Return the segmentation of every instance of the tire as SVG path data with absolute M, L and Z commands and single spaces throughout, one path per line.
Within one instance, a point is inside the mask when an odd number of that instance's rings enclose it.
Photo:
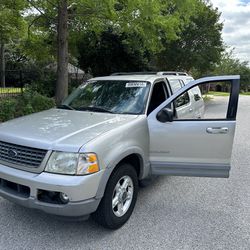
M 136 171 L 132 165 L 125 163 L 123 163 L 113 172 L 107 184 L 106 189 L 104 195 L 96 212 L 92 216 L 95 221 L 99 224 L 106 228 L 113 229 L 118 229 L 127 222 L 130 217 L 132 213 L 137 199 L 138 189 L 138 179 Z

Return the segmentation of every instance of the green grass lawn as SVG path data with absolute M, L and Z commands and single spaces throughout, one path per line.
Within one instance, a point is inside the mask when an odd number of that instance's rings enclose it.
M 210 91 L 206 94 L 208 95 L 219 96 L 229 96 L 229 93 L 227 92 L 222 92 Z
M 210 91 L 205 95 L 218 96 L 229 96 L 229 93 L 227 92 L 222 92 Z M 242 92 L 244 93 L 240 93 L 240 95 L 250 95 L 250 92 Z
M 22 89 L 21 91 L 21 88 L 10 88 L 6 87 L 8 88 L 0 88 L 0 94 L 17 94 L 21 93 Z

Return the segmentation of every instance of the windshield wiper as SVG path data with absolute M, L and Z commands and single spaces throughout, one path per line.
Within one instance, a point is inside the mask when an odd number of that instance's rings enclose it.
M 76 109 L 78 110 L 83 111 L 89 111 L 100 112 L 113 113 L 115 113 L 111 111 L 102 107 L 92 106 L 88 106 L 84 107 L 80 107 Z
M 62 109 L 75 110 L 74 108 L 66 104 L 60 104 L 62 105 L 58 105 L 57 108 Z
M 135 115 L 139 115 L 141 113 L 128 112 L 123 112 L 118 114 L 124 114 Z

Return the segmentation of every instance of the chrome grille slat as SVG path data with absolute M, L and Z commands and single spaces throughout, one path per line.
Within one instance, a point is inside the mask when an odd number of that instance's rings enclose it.
M 41 164 L 47 152 L 47 151 L 42 149 L 32 148 L 24 146 L 14 144 L 0 141 L 0 161 L 7 162 L 12 164 L 16 164 L 21 166 L 34 167 L 39 167 Z M 16 152 L 17 154 L 16 156 L 10 155 L 8 151 L 12 150 Z
M 0 149 L 4 149 L 4 150 L 8 149 L 7 150 L 11 149 L 20 150 L 23 152 L 30 152 L 34 153 L 43 154 L 40 149 L 36 149 L 25 147 L 23 148 L 19 146 L 18 147 L 6 145 L 3 145 L 0 141 Z M 43 149 L 42 151 L 44 151 Z
M 28 161 L 24 160 L 18 160 L 14 162 L 16 163 L 16 164 L 26 166 L 24 165 L 34 166 L 38 166 L 41 164 L 38 162 L 29 161 L 27 160 Z M 5 161 L 12 163 L 13 163 L 13 161 L 10 159 L 5 157 L 1 158 Z
M 30 160 L 41 161 L 42 161 L 44 157 L 40 156 L 38 157 L 34 155 L 31 155 L 27 157 L 27 155 L 24 155 L 20 153 L 19 152 L 17 157 L 15 157 L 16 159 L 29 158 Z M 2 154 L 2 157 L 6 157 L 11 158 L 8 154 L 9 153 L 1 153 L 1 150 L 0 153 L 0 159 Z
M 30 162 L 38 162 L 38 163 L 43 159 L 38 160 L 40 159 L 33 159 L 29 158 L 29 159 L 21 157 L 15 157 L 16 161 L 22 161 L 27 163 Z M 7 155 L 2 155 L 3 158 L 12 160 L 13 158 Z
M 20 150 L 16 150 L 17 153 L 21 155 L 27 156 L 31 156 L 42 157 L 45 155 L 43 154 L 33 153 L 27 152 L 23 152 Z M 10 149 L 4 150 L 0 149 L 0 153 L 7 154 L 8 154 L 8 150 Z M 15 150 L 14 147 L 13 150 Z

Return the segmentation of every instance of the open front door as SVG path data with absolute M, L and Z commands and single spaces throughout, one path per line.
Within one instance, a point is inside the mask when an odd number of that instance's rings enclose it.
M 148 115 L 148 122 L 150 137 L 150 160 L 153 174 L 159 174 L 181 176 L 220 177 L 229 177 L 231 155 L 235 131 L 237 110 L 239 91 L 239 76 L 220 76 L 216 77 L 208 77 L 196 80 L 189 83 L 169 98 L 152 112 Z M 185 113 L 189 112 L 193 114 L 192 118 Z

